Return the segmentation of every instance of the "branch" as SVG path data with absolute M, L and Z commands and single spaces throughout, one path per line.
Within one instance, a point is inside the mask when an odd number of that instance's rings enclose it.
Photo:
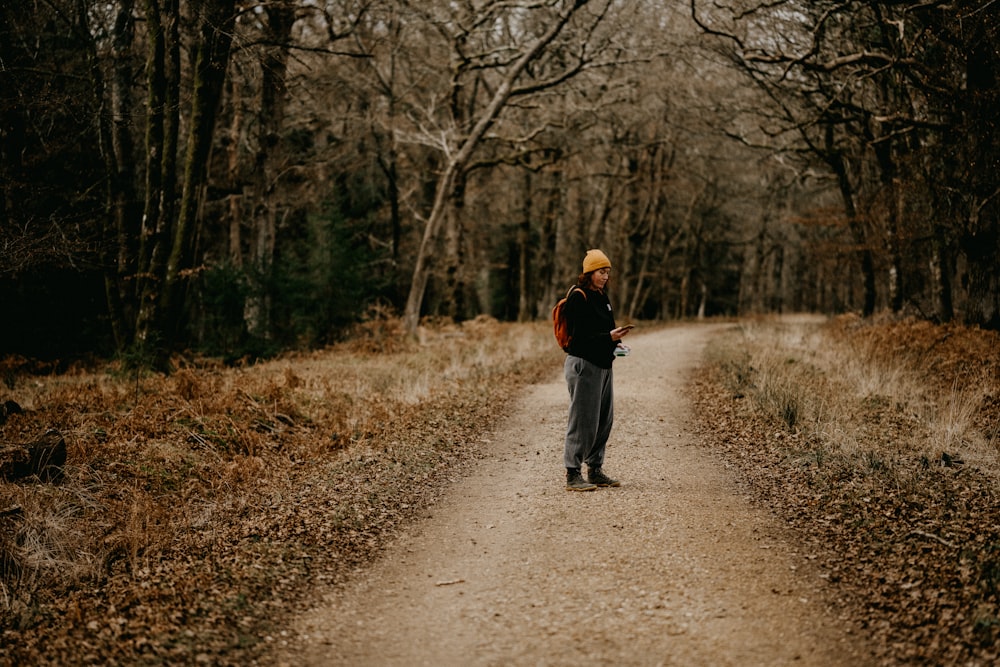
M 913 529 L 907 535 L 907 537 L 912 536 L 917 536 L 922 537 L 936 541 L 945 546 L 951 548 L 955 548 L 956 545 L 936 535 L 917 529 Z
M 510 97 L 520 97 L 552 88 L 572 78 L 581 72 L 585 67 L 585 61 L 581 59 L 572 67 L 563 71 L 558 75 L 537 83 L 513 88 L 510 93 Z
M 710 27 L 700 19 L 697 13 L 696 0 L 690 0 L 691 16 L 696 25 L 707 34 L 724 38 L 732 41 L 738 46 L 740 50 L 744 50 L 744 45 L 741 39 L 735 35 L 730 33 L 720 31 Z
M 262 39 L 244 42 L 232 50 L 235 52 L 244 52 L 256 47 L 275 47 L 284 49 L 290 52 L 297 51 L 360 59 L 369 59 L 373 57 L 371 54 L 337 50 L 324 47 L 317 47 L 305 46 L 289 42 L 280 42 Z

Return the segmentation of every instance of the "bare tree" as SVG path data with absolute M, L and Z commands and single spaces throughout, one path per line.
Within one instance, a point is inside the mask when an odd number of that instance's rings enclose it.
M 560 84 L 582 67 L 581 56 L 574 58 L 563 71 L 555 72 L 546 80 L 518 87 L 517 83 L 529 65 L 538 61 L 543 54 L 555 41 L 574 17 L 589 4 L 589 0 L 573 0 L 554 4 L 546 25 L 507 60 L 508 64 L 497 70 L 498 78 L 485 106 L 469 114 L 469 123 L 453 128 L 455 135 L 450 138 L 442 136 L 441 148 L 445 151 L 445 161 L 435 189 L 435 195 L 417 253 L 410 290 L 404 313 L 405 328 L 412 333 L 416 331 L 429 275 L 429 262 L 442 225 L 460 196 L 466 168 L 481 140 L 512 98 L 528 95 Z M 591 20 L 598 23 L 607 9 L 605 4 L 604 10 L 597 12 Z

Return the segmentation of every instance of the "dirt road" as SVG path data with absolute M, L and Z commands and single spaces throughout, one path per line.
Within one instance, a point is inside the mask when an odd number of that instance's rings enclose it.
M 616 420 L 605 468 L 623 482 L 621 487 L 582 493 L 564 491 L 561 463 L 567 396 L 562 375 L 528 389 L 516 413 L 492 437 L 488 456 L 452 485 L 445 498 L 389 548 L 384 557 L 289 628 L 278 662 L 289 665 L 506 665 L 674 665 L 693 666 L 872 665 L 864 644 L 824 601 L 824 579 L 771 515 L 751 505 L 718 457 L 700 445 L 681 390 L 686 376 L 697 364 L 712 326 L 686 326 L 630 336 L 633 353 L 615 364 Z

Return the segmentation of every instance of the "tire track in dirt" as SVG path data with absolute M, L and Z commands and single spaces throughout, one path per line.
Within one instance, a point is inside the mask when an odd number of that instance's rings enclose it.
M 749 504 L 720 459 L 701 446 L 691 426 L 683 387 L 715 325 L 685 325 L 629 337 L 633 355 L 615 362 L 616 420 L 605 466 L 623 487 L 576 494 L 563 490 L 562 439 L 568 398 L 562 377 L 528 388 L 512 417 L 492 436 L 487 456 L 450 487 L 429 515 L 406 530 L 381 559 L 296 621 L 274 662 L 289 665 L 538 665 L 768 665 L 866 665 L 874 662 L 864 643 L 824 600 L 824 582 L 773 516 Z

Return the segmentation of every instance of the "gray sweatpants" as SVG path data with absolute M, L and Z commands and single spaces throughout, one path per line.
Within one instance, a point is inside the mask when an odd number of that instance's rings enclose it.
M 570 398 L 568 421 L 565 439 L 564 460 L 566 468 L 581 468 L 582 462 L 592 469 L 603 465 L 606 446 L 613 425 L 613 369 L 604 369 L 579 357 L 568 355 L 564 365 L 564 371 Z

